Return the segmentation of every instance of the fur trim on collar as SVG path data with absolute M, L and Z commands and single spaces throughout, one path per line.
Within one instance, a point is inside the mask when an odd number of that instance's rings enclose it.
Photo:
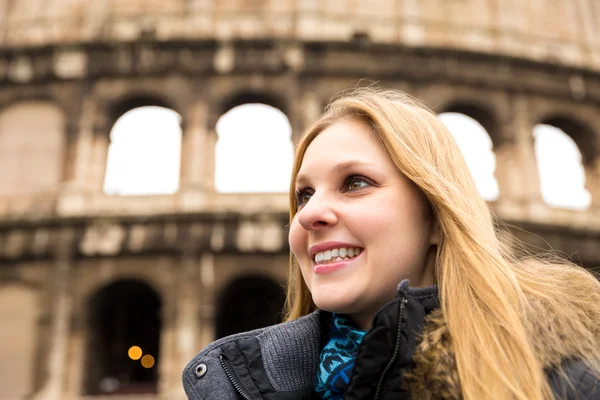
M 445 321 L 443 317 L 441 309 L 436 309 L 426 317 L 421 342 L 417 347 L 413 356 L 415 366 L 413 371 L 406 373 L 404 377 L 404 383 L 414 399 L 432 400 L 461 399 L 461 391 L 460 382 L 455 360 L 454 350 L 449 332 Z
M 413 356 L 414 369 L 405 373 L 404 378 L 405 389 L 409 391 L 414 399 L 433 400 L 462 399 L 461 386 L 457 368 L 452 340 L 441 309 L 435 309 L 425 319 L 421 342 L 417 347 Z M 547 372 L 554 369 L 562 370 L 562 363 L 566 360 L 583 360 L 584 356 L 578 353 L 574 340 L 568 338 L 576 338 L 577 327 L 573 328 L 564 319 L 547 312 L 543 304 L 538 301 L 532 301 L 524 324 L 530 338 L 535 338 L 532 342 L 534 353 Z M 587 328 L 598 333 L 595 337 L 600 337 L 600 328 L 597 321 L 588 321 L 595 326 Z M 581 319 L 586 322 L 585 318 Z

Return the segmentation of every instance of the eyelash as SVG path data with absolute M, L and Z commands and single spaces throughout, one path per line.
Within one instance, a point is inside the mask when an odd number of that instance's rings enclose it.
M 375 186 L 375 183 L 371 180 L 361 175 L 351 174 L 344 181 L 342 188 L 344 192 L 351 191 L 355 191 L 364 189 L 365 187 L 358 188 L 352 189 L 348 189 L 349 184 L 355 181 L 359 181 L 365 183 L 369 186 Z M 312 196 L 312 189 L 306 187 L 295 191 L 295 196 L 296 206 L 299 207 L 305 204 L 308 200 L 302 202 L 302 197 L 308 194 Z

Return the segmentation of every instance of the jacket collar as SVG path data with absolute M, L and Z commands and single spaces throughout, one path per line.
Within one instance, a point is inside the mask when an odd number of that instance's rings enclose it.
M 317 311 L 296 320 L 270 327 L 253 336 L 242 338 L 222 344 L 222 362 L 235 387 L 242 391 L 250 398 L 260 398 L 259 394 L 276 393 L 280 399 L 283 392 L 291 399 L 308 397 L 312 389 L 313 380 L 317 372 L 320 352 L 327 340 L 327 335 L 331 326 L 332 318 L 330 312 Z M 406 279 L 398 287 L 398 297 L 380 310 L 374 320 L 373 327 L 365 338 L 366 345 L 362 352 L 370 352 L 377 348 L 383 351 L 381 365 L 390 358 L 390 348 L 394 348 L 395 343 L 380 342 L 379 335 L 394 326 L 399 326 L 397 308 L 406 300 L 409 319 L 418 318 L 408 326 L 420 330 L 424 316 L 440 305 L 436 287 L 420 288 L 411 288 Z M 406 349 L 402 348 L 403 353 L 399 359 L 405 362 L 410 362 L 416 343 L 412 340 Z M 367 379 L 372 375 L 371 371 L 360 374 Z M 368 340 L 369 334 L 373 339 Z

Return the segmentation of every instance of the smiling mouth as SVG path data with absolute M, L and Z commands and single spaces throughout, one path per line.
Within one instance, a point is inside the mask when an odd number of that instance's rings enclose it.
M 363 248 L 356 247 L 352 248 L 340 248 L 332 249 L 317 253 L 315 255 L 314 261 L 316 265 L 324 265 L 332 263 L 341 261 L 350 260 L 359 256 L 364 250 Z

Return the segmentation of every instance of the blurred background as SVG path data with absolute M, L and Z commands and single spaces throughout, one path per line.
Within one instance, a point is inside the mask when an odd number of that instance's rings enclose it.
M 410 93 L 432 106 L 456 137 L 483 196 L 516 237 L 540 251 L 552 248 L 589 269 L 600 266 L 600 2 L 594 0 L 113 0 L 0 0 L 0 355 L 0 399 L 182 399 L 181 371 L 194 354 L 215 338 L 279 321 L 288 267 L 288 185 L 294 142 L 334 95 L 347 88 L 373 82 Z

